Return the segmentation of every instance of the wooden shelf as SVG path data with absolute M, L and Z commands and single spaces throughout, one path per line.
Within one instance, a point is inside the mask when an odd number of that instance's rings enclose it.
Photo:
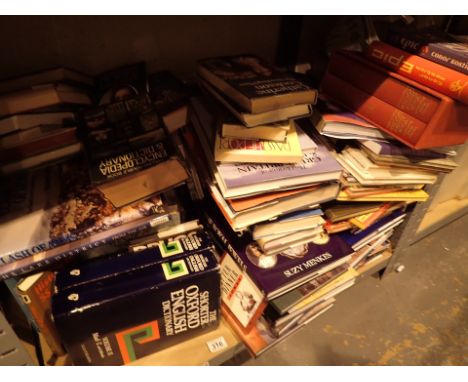
M 219 365 L 229 360 L 245 349 L 243 344 L 223 318 L 221 318 L 219 327 L 215 330 L 193 338 L 163 350 L 142 358 L 129 364 L 129 366 L 186 366 L 209 365 Z M 208 342 L 217 340 L 222 337 L 225 341 L 227 346 L 225 348 L 215 352 L 211 352 L 208 346 Z

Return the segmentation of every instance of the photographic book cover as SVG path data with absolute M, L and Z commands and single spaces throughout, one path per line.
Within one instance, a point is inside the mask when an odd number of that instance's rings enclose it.
M 245 55 L 231 56 L 210 58 L 199 61 L 199 66 L 226 82 L 232 87 L 249 98 L 254 98 L 274 96 L 279 96 L 296 92 L 312 91 L 312 89 L 289 74 L 280 72 L 274 68 L 264 60 L 254 55 Z
M 273 298 L 288 290 L 288 287 L 294 284 L 310 275 L 312 277 L 319 269 L 352 253 L 352 248 L 337 235 L 331 235 L 327 243 L 320 245 L 310 243 L 294 247 L 286 250 L 277 255 L 266 256 L 248 233 L 239 236 L 232 230 L 215 205 L 211 202 L 206 202 L 204 206 L 206 215 L 207 225 L 214 233 L 229 253 L 250 276 L 255 283 L 262 289 L 268 299 Z
M 44 173 L 45 178 L 41 185 L 42 189 L 34 191 L 43 194 L 43 200 L 37 205 L 35 210 L 0 224 L 0 231 L 2 246 L 2 250 L 0 254 L 0 265 L 6 264 L 32 256 L 36 254 L 107 230 L 136 220 L 151 215 L 164 212 L 165 205 L 161 196 L 155 196 L 117 209 L 98 189 L 90 185 L 86 169 L 77 161 L 64 163 L 47 169 Z

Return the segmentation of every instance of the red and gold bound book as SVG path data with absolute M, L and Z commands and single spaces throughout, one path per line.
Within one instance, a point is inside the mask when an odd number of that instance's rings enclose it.
M 330 99 L 349 109 L 359 116 L 369 121 L 407 145 L 415 149 L 419 149 L 451 145 L 463 144 L 468 137 L 468 106 L 461 103 L 436 91 L 373 63 L 356 53 L 343 51 L 337 51 L 331 57 L 329 67 L 321 85 L 322 92 Z M 409 91 L 414 97 L 403 97 L 399 100 L 397 93 L 404 94 Z M 426 110 L 425 117 L 415 112 L 415 110 Z
M 418 82 L 428 87 L 468 105 L 468 75 L 446 67 L 400 49 L 380 41 L 375 41 L 369 47 L 367 54 L 368 58 L 408 78 Z

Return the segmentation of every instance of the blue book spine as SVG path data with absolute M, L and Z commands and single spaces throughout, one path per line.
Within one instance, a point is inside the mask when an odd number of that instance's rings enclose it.
M 215 246 L 204 231 L 192 231 L 175 237 L 159 241 L 155 246 L 135 253 L 127 252 L 105 258 L 101 258 L 62 269 L 57 273 L 55 285 L 57 291 L 62 291 L 69 288 L 84 284 L 92 283 L 151 266 L 171 259 L 172 260 L 206 250 Z
M 388 37 L 388 42 L 393 45 L 401 49 L 462 73 L 468 74 L 468 45 L 457 42 L 448 36 L 444 37 L 433 35 L 429 32 L 419 32 L 403 31 L 397 30 L 390 33 Z

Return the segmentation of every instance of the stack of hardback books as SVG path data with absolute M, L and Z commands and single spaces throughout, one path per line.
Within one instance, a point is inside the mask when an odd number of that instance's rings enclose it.
M 439 174 L 448 173 L 457 167 L 452 149 L 443 146 L 464 143 L 468 135 L 467 114 L 468 108 L 463 88 L 467 83 L 466 73 L 461 66 L 449 68 L 426 59 L 427 49 L 446 49 L 446 53 L 454 60 L 460 59 L 460 43 L 438 41 L 427 31 L 402 36 L 403 30 L 389 32 L 388 40 L 395 44 L 403 44 L 405 49 L 416 46 L 412 39 L 418 39 L 419 48 L 411 54 L 379 41 L 372 42 L 366 55 L 348 51 L 337 51 L 332 54 L 326 73 L 321 84 L 321 101 L 312 121 L 317 131 L 323 136 L 327 136 L 336 150 L 336 158 L 345 170 L 341 182 L 341 189 L 336 201 L 325 205 L 326 229 L 329 233 L 343 232 L 342 236 L 356 251 L 352 265 L 357 266 L 377 253 L 378 249 L 390 245 L 388 241 L 397 225 L 403 222 L 404 212 L 413 202 L 425 202 L 429 196 L 424 190 L 425 186 L 436 182 Z
M 93 78 L 71 69 L 63 68 L 55 68 L 19 77 L 0 81 L 0 175 L 4 177 L 10 174 L 12 178 L 20 171 L 58 161 L 76 154 L 81 150 L 81 145 L 76 135 L 77 123 L 75 115 L 76 111 L 91 104 L 90 91 L 94 85 Z
M 64 346 L 75 365 L 117 365 L 126 364 L 162 349 L 215 328 L 219 322 L 220 308 L 220 269 L 213 243 L 199 224 L 196 229 L 182 232 L 174 226 L 165 239 L 154 240 L 138 247 L 101 258 L 63 268 L 57 273 L 55 281 L 55 293 L 52 298 L 51 309 L 55 325 Z

